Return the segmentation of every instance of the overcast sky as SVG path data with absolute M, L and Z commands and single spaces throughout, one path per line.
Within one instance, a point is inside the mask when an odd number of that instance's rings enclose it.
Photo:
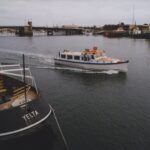
M 136 23 L 139 24 L 150 23 L 150 0 L 0 0 L 0 25 L 24 25 L 28 20 L 32 20 L 34 26 L 38 25 L 42 26 L 65 25 L 70 25 L 72 24 L 84 26 L 90 26 L 95 25 L 100 26 L 106 24 L 117 24 L 121 22 L 128 24 L 132 23 L 133 13 L 133 8 L 134 6 L 134 11 Z

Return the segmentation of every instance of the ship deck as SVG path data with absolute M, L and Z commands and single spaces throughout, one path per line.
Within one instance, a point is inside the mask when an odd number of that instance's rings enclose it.
M 21 105 L 22 105 L 26 102 L 31 101 L 37 98 L 38 96 L 35 89 L 31 86 L 30 85 L 26 85 L 22 82 L 18 80 L 11 78 L 7 76 L 3 75 L 0 74 L 0 111 Z M 26 91 L 26 95 L 25 93 Z

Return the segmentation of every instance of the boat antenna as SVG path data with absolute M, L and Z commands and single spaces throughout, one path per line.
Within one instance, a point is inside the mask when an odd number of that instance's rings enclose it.
M 27 104 L 27 100 L 26 89 L 26 79 L 25 75 L 26 77 L 25 70 L 25 58 L 24 54 L 22 55 L 23 61 L 23 80 L 25 87 L 24 85 L 24 89 L 25 103 Z M 26 106 L 26 113 L 27 111 L 27 105 Z

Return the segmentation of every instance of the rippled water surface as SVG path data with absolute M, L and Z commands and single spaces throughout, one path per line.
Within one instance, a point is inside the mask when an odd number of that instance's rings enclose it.
M 60 124 L 69 146 L 71 150 L 150 150 L 150 76 L 150 40 L 138 39 L 119 38 L 111 39 L 100 36 L 56 36 L 49 37 L 45 36 L 29 37 L 22 37 L 4 36 L 0 38 L 0 62 L 8 62 L 12 63 L 21 62 L 21 55 L 23 52 L 26 56 L 26 64 L 31 67 L 32 74 L 34 75 L 39 90 L 44 99 L 52 105 L 58 118 Z M 53 58 L 60 51 L 67 49 L 78 51 L 95 46 L 95 45 L 106 51 L 107 55 L 117 58 L 126 58 L 130 61 L 127 74 L 114 71 L 100 72 L 95 73 L 66 67 L 58 67 L 54 65 Z M 57 130 L 54 120 L 50 118 L 51 126 L 42 130 L 18 139 L 6 141 L 2 141 L 0 149 L 4 150 L 14 147 L 17 149 L 42 149 L 46 150 L 63 149 L 64 147 L 60 135 Z

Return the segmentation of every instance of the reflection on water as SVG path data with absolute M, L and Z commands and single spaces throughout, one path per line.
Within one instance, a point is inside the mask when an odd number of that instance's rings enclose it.
M 114 82 L 124 82 L 126 80 L 127 76 L 127 74 L 123 72 L 117 72 L 113 71 L 113 70 L 109 72 L 105 71 L 104 73 L 104 71 L 98 72 L 90 72 L 86 71 L 88 72 L 79 69 L 79 71 L 68 69 L 69 70 L 65 69 L 61 70 L 61 69 L 57 71 L 57 75 L 58 73 L 61 77 L 62 75 L 67 77 L 74 78 L 78 81 L 77 82 L 81 80 L 86 83 L 89 84 L 91 82 L 93 82 L 99 84 L 101 82 L 109 81 Z M 93 85 L 93 83 L 90 84 Z
M 53 146 L 54 137 L 53 133 L 50 128 L 48 129 L 49 128 L 41 130 L 40 130 L 34 133 L 23 136 L 16 138 L 5 140 L 1 141 L 0 144 L 2 149 L 4 150 L 15 149 L 20 150 L 18 149 L 24 150 L 28 149 L 29 150 L 38 149 L 36 150 L 47 149 L 45 148 L 51 149 Z M 45 139 L 46 140 L 41 140 L 41 139 Z
M 150 130 L 149 126 L 150 122 L 150 103 L 149 99 L 150 95 L 149 88 L 150 90 L 150 55 L 149 40 L 121 38 L 122 39 L 111 39 L 100 36 L 70 36 L 48 37 L 0 37 L 0 62 L 4 62 L 13 63 L 18 62 L 22 63 L 21 54 L 25 52 L 26 58 L 26 64 L 30 66 L 32 73 L 36 80 L 39 91 L 43 99 L 52 105 L 55 110 L 58 119 L 71 150 L 101 150 L 139 150 L 143 149 L 146 150 L 150 149 L 149 143 L 147 142 L 150 136 Z M 120 73 L 112 71 L 104 72 L 91 72 L 83 70 L 66 67 L 59 67 L 54 65 L 53 58 L 60 51 L 64 49 L 68 49 L 77 51 L 92 47 L 97 46 L 101 49 L 106 51 L 108 55 L 117 58 L 126 58 L 130 61 L 127 73 Z M 62 141 L 56 127 L 55 123 L 51 121 L 53 125 L 53 134 L 46 135 L 47 131 L 43 131 L 34 135 L 25 137 L 17 140 L 20 145 L 21 146 L 28 150 L 27 144 L 31 149 L 40 149 L 40 144 L 45 145 L 44 149 L 58 149 L 54 146 L 64 144 L 58 144 L 57 140 Z M 15 144 L 15 140 L 9 143 L 14 146 Z M 33 143 L 31 147 L 26 143 Z M 8 145 L 6 141 L 2 146 Z M 36 148 L 32 146 L 37 144 Z M 36 138 L 38 142 L 36 143 Z

